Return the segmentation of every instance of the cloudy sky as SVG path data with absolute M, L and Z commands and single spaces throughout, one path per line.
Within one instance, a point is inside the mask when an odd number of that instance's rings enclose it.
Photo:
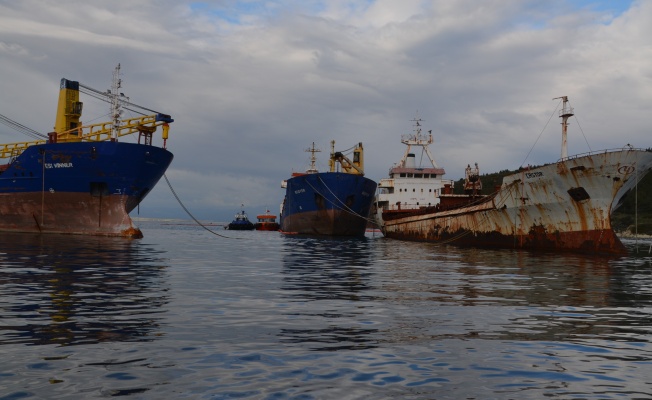
M 331 139 L 338 149 L 347 149 L 359 142 L 364 143 L 366 175 L 377 182 L 405 152 L 399 135 L 412 132 L 412 121 L 417 115 L 436 140 L 430 149 L 450 180 L 462 178 L 466 164 L 478 162 L 482 173 L 556 161 L 560 154 L 560 128 L 555 97 L 568 96 L 576 114 L 569 129 L 569 154 L 626 146 L 652 147 L 652 38 L 652 1 L 507 0 L 270 0 L 266 1 L 106 0 L 0 0 L 0 113 L 44 134 L 53 128 L 60 79 L 64 77 L 101 90 L 109 89 L 114 66 L 122 64 L 123 92 L 135 103 L 173 116 L 168 147 L 176 156 L 166 175 L 186 207 L 199 219 L 228 222 L 243 202 L 250 216 L 268 209 L 277 212 L 284 193 L 279 184 L 293 171 L 304 171 L 310 158 L 304 150 L 314 142 L 321 150 L 318 166 L 325 171 Z M 188 218 L 163 179 L 140 206 L 140 217 Z M 84 96 L 84 123 L 106 120 L 107 104 Z M 29 140 L 0 124 L 0 143 Z

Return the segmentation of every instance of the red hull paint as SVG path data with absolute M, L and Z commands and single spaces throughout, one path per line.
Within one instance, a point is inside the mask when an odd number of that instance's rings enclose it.
M 446 233 L 425 237 L 418 235 L 412 235 L 408 232 L 393 233 L 386 235 L 387 237 L 402 240 L 430 242 L 463 246 L 502 249 L 506 248 L 523 249 L 538 251 L 555 251 L 594 254 L 604 254 L 623 255 L 628 253 L 626 248 L 611 229 L 600 231 L 557 232 L 553 233 L 546 232 L 542 229 L 534 229 L 526 235 L 506 235 L 496 232 L 479 234 L 468 230 L 460 230 L 454 233 Z
M 126 210 L 126 205 L 129 200 L 128 196 L 113 195 L 94 197 L 89 194 L 69 193 L 46 193 L 13 193 L 0 195 L 0 230 L 5 231 L 39 233 L 78 234 L 140 238 L 143 234 L 134 224 Z
M 264 223 L 256 223 L 255 226 L 256 230 L 265 231 L 278 231 L 280 226 L 278 223 L 274 222 L 266 222 Z
M 367 220 L 351 213 L 339 210 L 328 209 L 319 211 L 296 213 L 284 218 L 281 230 L 287 233 L 297 233 L 313 235 L 338 236 L 361 236 L 365 234 Z

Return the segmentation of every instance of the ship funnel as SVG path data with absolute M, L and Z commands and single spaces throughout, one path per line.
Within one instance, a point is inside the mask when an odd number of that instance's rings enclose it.
M 60 133 L 77 128 L 81 125 L 80 121 L 83 104 L 79 100 L 79 83 L 76 81 L 72 81 L 62 78 L 61 80 L 57 112 L 54 129 L 55 132 Z M 72 135 L 79 135 L 75 131 Z
M 413 153 L 408 153 L 406 158 L 404 167 L 407 168 L 415 168 L 415 154 Z

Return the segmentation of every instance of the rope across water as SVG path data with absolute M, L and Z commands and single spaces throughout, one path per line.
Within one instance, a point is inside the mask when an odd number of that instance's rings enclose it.
M 180 205 L 183 209 L 198 225 L 214 235 L 224 238 L 231 239 L 247 239 L 243 237 L 230 237 L 222 235 L 210 229 L 195 218 L 185 206 L 182 202 L 179 197 L 176 193 L 166 175 L 164 173 L 164 177 L 172 193 Z

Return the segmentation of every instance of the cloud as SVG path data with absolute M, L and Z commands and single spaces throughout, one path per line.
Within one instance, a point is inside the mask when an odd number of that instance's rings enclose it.
M 53 126 L 59 78 L 66 77 L 101 90 L 109 88 L 113 67 L 121 62 L 125 94 L 135 103 L 173 115 L 168 147 L 176 156 L 167 174 L 179 195 L 201 219 L 229 220 L 243 202 L 254 213 L 282 202 L 281 180 L 306 166 L 309 155 L 303 151 L 315 141 L 325 158 L 334 139 L 339 150 L 363 141 L 367 176 L 379 181 L 404 152 L 399 136 L 412 131 L 411 121 L 418 112 L 426 131 L 432 129 L 436 143 L 430 148 L 450 179 L 462 178 L 466 164 L 478 162 L 483 172 L 554 161 L 559 155 L 560 133 L 553 98 L 568 95 L 577 115 L 570 128 L 569 146 L 571 154 L 588 151 L 587 140 L 593 150 L 631 144 L 649 148 L 647 128 L 652 97 L 648 88 L 652 74 L 651 44 L 652 5 L 645 2 L 620 2 L 616 9 L 611 2 L 563 1 L 448 1 L 440 0 L 376 1 L 235 1 L 195 2 L 163 0 L 94 2 L 25 0 L 20 2 L 0 2 L 0 88 L 3 94 L 2 114 L 44 133 Z M 141 213 L 181 217 L 185 216 L 163 180 L 141 206 Z M 85 99 L 84 123 L 105 116 L 109 106 L 93 99 Z M 0 126 L 0 140 L 7 142 L 26 140 Z

